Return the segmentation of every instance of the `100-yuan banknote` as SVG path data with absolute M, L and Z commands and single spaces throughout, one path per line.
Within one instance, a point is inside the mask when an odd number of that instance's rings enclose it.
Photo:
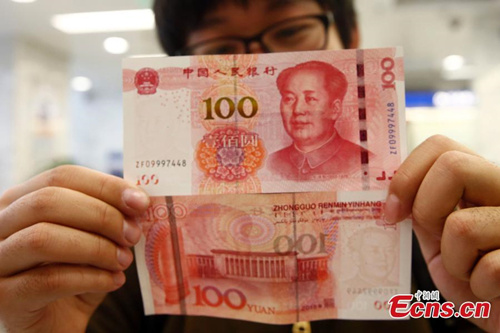
M 144 188 L 152 195 L 187 195 L 233 193 L 268 193 L 384 189 L 405 155 L 404 110 L 404 83 L 402 50 L 398 48 L 385 49 L 300 52 L 295 53 L 128 59 L 124 61 L 125 158 L 125 176 Z
M 410 293 L 411 225 L 407 222 L 396 225 L 386 225 L 383 221 L 384 190 L 360 192 L 335 192 L 267 194 L 211 195 L 180 197 L 154 197 L 151 206 L 140 222 L 144 235 L 135 250 L 144 305 L 146 314 L 202 315 L 277 324 L 326 319 L 389 319 L 388 300 L 395 294 Z

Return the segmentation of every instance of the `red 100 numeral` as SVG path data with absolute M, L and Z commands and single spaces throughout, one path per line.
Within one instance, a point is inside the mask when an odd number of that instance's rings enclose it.
M 381 77 L 383 85 L 382 86 L 384 90 L 387 89 L 395 89 L 395 83 L 396 77 L 393 71 L 395 64 L 394 59 L 387 57 L 381 60 L 381 67 L 385 70 L 382 74 L 382 77 Z
M 194 286 L 196 294 L 196 301 L 195 305 L 207 305 L 213 307 L 218 307 L 224 303 L 229 307 L 236 310 L 242 309 L 246 305 L 247 301 L 245 296 L 242 292 L 237 289 L 232 288 L 225 291 L 224 294 L 217 288 L 213 286 L 207 286 L 203 288 L 199 286 Z M 232 293 L 239 298 L 239 304 L 234 304 L 234 298 L 230 297 Z

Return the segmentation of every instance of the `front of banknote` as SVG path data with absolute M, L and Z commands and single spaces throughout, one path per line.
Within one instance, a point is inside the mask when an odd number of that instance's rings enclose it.
M 152 205 L 140 222 L 144 236 L 136 248 L 136 257 L 146 314 L 200 315 L 281 324 L 320 319 L 390 319 L 387 302 L 393 294 L 410 292 L 411 226 L 409 220 L 394 227 L 384 223 L 383 202 L 390 180 L 406 155 L 404 107 L 404 85 L 402 51 L 396 48 L 370 50 L 324 51 L 273 54 L 132 59 L 124 61 L 125 157 L 125 178 L 144 188 L 152 197 Z
M 124 63 L 125 157 L 125 173 L 127 178 L 142 186 L 152 195 L 187 195 L 233 193 L 267 193 L 386 189 L 389 181 L 406 153 L 404 126 L 404 80 L 402 50 L 397 48 L 388 49 L 300 52 L 291 53 L 137 59 L 127 59 Z

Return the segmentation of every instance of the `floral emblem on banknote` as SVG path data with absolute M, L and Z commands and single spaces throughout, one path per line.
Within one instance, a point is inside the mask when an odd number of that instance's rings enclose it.
M 230 181 L 228 182 L 243 180 L 252 175 L 262 166 L 266 155 L 264 145 L 258 134 L 240 128 L 228 127 L 216 129 L 205 135 L 198 145 L 196 156 L 197 163 L 200 169 L 204 171 L 205 175 L 218 181 Z
M 136 73 L 134 82 L 139 94 L 142 95 L 148 95 L 155 94 L 157 90 L 159 83 L 159 76 L 156 70 L 149 68 L 143 68 Z

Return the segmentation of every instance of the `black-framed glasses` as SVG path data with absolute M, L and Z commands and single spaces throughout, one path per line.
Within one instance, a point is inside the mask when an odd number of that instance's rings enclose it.
M 228 36 L 211 39 L 194 44 L 178 51 L 176 55 L 200 55 L 223 54 L 236 54 L 251 53 L 250 45 L 255 42 L 259 43 L 264 53 L 265 52 L 308 51 L 309 50 L 320 50 L 326 47 L 328 40 L 328 29 L 330 25 L 334 23 L 334 17 L 332 12 L 327 12 L 323 14 L 303 16 L 291 18 L 276 23 L 268 27 L 257 35 L 251 37 L 245 38 L 237 36 Z

